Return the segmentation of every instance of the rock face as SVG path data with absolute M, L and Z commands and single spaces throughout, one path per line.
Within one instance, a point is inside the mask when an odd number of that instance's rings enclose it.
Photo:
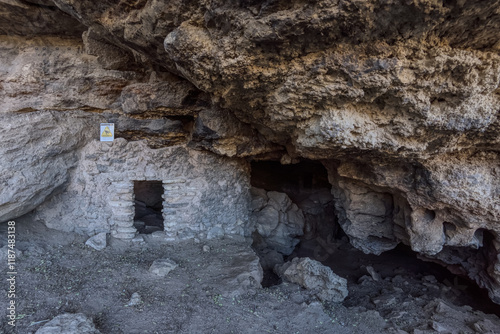
M 98 2 L 69 0 L 13 1 L 0 2 L 0 96 L 3 102 L 0 111 L 0 221 L 10 220 L 36 208 L 48 226 L 85 233 L 112 232 L 115 237 L 133 238 L 136 232 L 130 225 L 130 207 L 121 213 L 120 204 L 129 201 L 131 181 L 155 177 L 182 194 L 192 194 L 190 187 L 204 190 L 194 194 L 192 214 L 175 207 L 181 197 L 171 196 L 164 214 L 168 239 L 253 233 L 255 227 L 248 221 L 249 175 L 248 160 L 271 160 L 293 163 L 305 158 L 322 161 L 328 171 L 339 223 L 353 245 L 367 253 L 379 254 L 404 242 L 420 255 L 468 275 L 490 291 L 491 298 L 500 303 L 500 155 L 499 83 L 500 79 L 500 1 L 368 0 L 323 0 L 312 3 L 294 0 L 222 2 L 197 0 L 120 2 L 105 0 Z M 119 141 L 109 148 L 97 145 L 97 122 L 115 122 Z M 197 184 L 169 184 L 182 174 L 195 178 Z M 259 225 L 260 233 L 273 235 L 276 221 Z M 262 216 L 275 217 L 280 208 L 263 208 Z M 123 193 L 113 200 L 104 192 Z
M 301 210 L 290 199 L 286 194 L 274 191 L 267 192 L 263 189 L 251 188 L 252 200 L 252 208 L 256 231 L 262 239 L 264 245 L 261 246 L 277 251 L 285 255 L 290 255 L 299 241 L 296 237 L 303 235 L 304 223 L 304 216 Z
M 0 200 L 0 221 L 5 221 L 20 216 L 33 210 L 48 198 L 62 191 L 69 180 L 70 170 L 76 166 L 78 160 L 77 151 L 92 135 L 88 130 L 93 122 L 100 118 L 80 112 L 69 112 L 64 115 L 54 112 L 34 112 L 20 115 L 0 114 L 0 154 L 2 158 L 0 162 Z
M 319 299 L 325 302 L 341 302 L 348 296 L 347 284 L 347 280 L 333 273 L 331 269 L 323 265 L 318 261 L 307 258 L 294 258 L 293 260 L 282 265 L 275 266 L 274 271 L 281 277 L 290 282 L 298 284 L 305 288 L 314 292 Z

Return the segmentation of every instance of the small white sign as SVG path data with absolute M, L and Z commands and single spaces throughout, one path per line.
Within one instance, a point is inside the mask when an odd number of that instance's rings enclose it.
M 100 126 L 100 141 L 105 141 L 105 142 L 114 140 L 114 123 L 101 123 Z

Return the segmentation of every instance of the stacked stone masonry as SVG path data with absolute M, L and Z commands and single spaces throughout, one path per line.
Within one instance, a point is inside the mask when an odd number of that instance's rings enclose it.
M 169 240 L 179 240 L 197 237 L 206 238 L 209 231 L 217 231 L 218 235 L 232 234 L 245 235 L 251 233 L 252 227 L 249 221 L 249 176 L 247 162 L 219 157 L 211 153 L 194 151 L 182 146 L 177 146 L 155 150 L 148 148 L 144 142 L 128 142 L 122 138 L 110 144 L 93 141 L 82 149 L 78 166 L 73 170 L 66 190 L 40 206 L 36 211 L 38 216 L 50 227 L 61 230 L 74 231 L 91 235 L 102 232 L 106 232 L 119 239 L 131 239 L 138 233 L 133 225 L 135 212 L 134 199 L 134 181 L 162 181 L 164 190 L 162 215 L 164 219 L 165 238 Z

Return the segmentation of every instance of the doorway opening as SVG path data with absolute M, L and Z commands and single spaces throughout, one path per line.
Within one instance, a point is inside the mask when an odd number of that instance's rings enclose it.
M 134 181 L 135 209 L 134 226 L 140 234 L 149 234 L 158 231 L 164 231 L 164 224 L 162 212 L 163 206 L 163 200 L 162 196 L 164 192 L 162 181 Z

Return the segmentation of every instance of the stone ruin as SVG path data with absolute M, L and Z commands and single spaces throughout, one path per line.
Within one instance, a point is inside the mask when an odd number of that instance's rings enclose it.
M 113 237 L 121 239 L 131 239 L 138 233 L 134 223 L 136 212 L 134 185 L 139 181 L 154 181 L 161 182 L 162 214 L 165 237 L 170 240 L 182 240 L 196 238 L 213 238 L 231 234 L 244 235 L 250 231 L 249 213 L 248 167 L 241 162 L 218 157 L 211 154 L 190 150 L 183 146 L 153 150 L 142 142 L 131 142 L 118 138 L 112 144 L 93 141 L 82 150 L 81 159 L 76 167 L 64 192 L 55 196 L 36 209 L 37 215 L 51 228 L 68 231 L 74 231 L 91 235 L 103 232 L 110 233 Z

